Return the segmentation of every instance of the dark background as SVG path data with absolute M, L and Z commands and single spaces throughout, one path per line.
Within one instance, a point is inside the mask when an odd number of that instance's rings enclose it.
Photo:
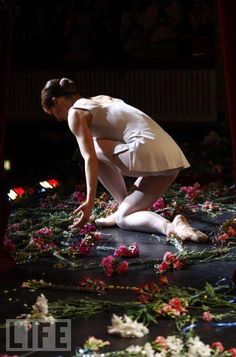
M 190 158 L 193 169 L 189 174 L 193 175 L 193 171 L 199 169 L 199 153 L 202 157 L 201 166 L 205 164 L 205 155 L 210 154 L 206 166 L 212 158 L 224 168 L 224 177 L 230 180 L 231 176 L 230 164 L 231 148 L 226 105 L 217 9 L 214 0 L 119 0 L 54 0 L 48 1 L 12 0 L 12 53 L 11 64 L 12 68 L 9 116 L 5 144 L 5 159 L 11 160 L 12 170 L 6 173 L 8 185 L 28 185 L 43 179 L 54 177 L 60 180 L 67 180 L 73 177 L 83 180 L 83 172 L 81 158 L 75 141 L 68 129 L 66 123 L 59 124 L 44 114 L 40 106 L 40 91 L 46 80 L 56 77 L 68 76 L 75 80 L 79 78 L 81 91 L 84 96 L 106 93 L 120 97 L 150 114 L 156 120 L 171 134 Z M 149 80 L 157 70 L 161 79 L 163 73 L 179 71 L 186 73 L 204 71 L 214 73 L 215 106 L 206 119 L 200 112 L 196 117 L 190 115 L 182 119 L 173 111 L 167 115 L 162 115 L 161 110 L 164 106 L 168 109 L 165 96 L 161 96 L 157 112 L 151 112 L 148 100 L 144 101 L 144 96 L 148 97 L 159 88 L 158 80 Z M 121 77 L 133 73 L 141 73 L 136 82 L 131 80 L 127 93 L 109 79 L 113 76 Z M 210 148 L 201 147 L 205 137 L 212 131 L 217 133 Z M 208 179 L 222 177 L 222 172 L 214 172 Z M 169 95 L 173 97 L 179 95 L 175 87 Z M 169 77 L 169 87 L 174 86 L 175 78 Z M 194 87 L 189 97 L 196 95 Z M 138 83 L 139 91 L 133 95 Z M 193 153 L 197 154 L 197 162 Z M 197 146 L 200 151 L 196 152 Z

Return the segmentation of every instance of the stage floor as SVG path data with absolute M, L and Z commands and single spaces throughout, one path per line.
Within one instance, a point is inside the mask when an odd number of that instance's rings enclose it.
M 115 227 L 111 228 L 101 229 L 101 237 L 90 255 L 80 258 L 81 267 L 75 270 L 61 267 L 57 269 L 53 266 L 55 258 L 42 258 L 34 263 L 19 264 L 14 271 L 0 277 L 1 303 L 0 301 L 1 318 L 0 322 L 4 323 L 5 319 L 14 319 L 22 313 L 29 312 L 37 297 L 41 292 L 45 295 L 49 302 L 70 297 L 76 298 L 106 300 L 117 302 L 134 301 L 136 296 L 132 291 L 112 290 L 103 295 L 86 292 L 47 289 L 35 291 L 21 287 L 23 281 L 37 279 L 57 284 L 77 286 L 82 279 L 88 277 L 101 279 L 110 285 L 135 286 L 158 281 L 158 276 L 153 265 L 141 264 L 140 260 L 162 259 L 166 251 L 177 253 L 176 246 L 166 243 L 163 236 L 122 230 Z M 149 324 L 149 334 L 141 338 L 134 338 L 130 339 L 109 335 L 106 328 L 111 324 L 111 317 L 114 312 L 119 315 L 124 315 L 122 306 L 108 309 L 91 317 L 86 320 L 81 318 L 72 318 L 72 345 L 71 352 L 28 352 L 27 355 L 40 356 L 72 356 L 76 348 L 83 345 L 86 339 L 92 336 L 110 341 L 110 346 L 105 348 L 104 351 L 112 351 L 121 350 L 131 345 L 142 345 L 148 341 L 153 341 L 159 335 L 166 336 L 176 334 L 174 319 L 163 317 L 157 317 L 158 324 Z M 214 288 L 220 279 L 224 279 L 225 284 L 231 284 L 233 274 L 236 268 L 235 261 L 224 261 L 199 262 L 190 264 L 180 270 L 176 270 L 165 273 L 169 282 L 169 286 L 186 287 L 192 287 L 198 289 L 203 289 L 206 283 L 210 283 Z M 139 245 L 140 254 L 138 258 L 127 258 L 128 263 L 137 261 L 137 264 L 130 264 L 128 272 L 123 274 L 107 277 L 99 265 L 102 258 L 109 255 L 113 255 L 115 249 L 122 244 L 126 246 L 135 242 Z M 204 343 L 211 343 L 215 341 L 221 341 L 226 348 L 236 347 L 236 326 L 215 326 L 211 323 L 202 321 L 197 324 L 195 331 Z M 225 212 L 212 218 L 199 214 L 193 214 L 189 216 L 190 222 L 196 227 L 206 232 L 210 232 L 215 229 L 227 219 L 233 216 L 233 212 Z M 190 251 L 200 252 L 204 249 L 209 250 L 214 249 L 208 243 L 200 244 L 186 242 L 183 247 Z M 5 352 L 5 330 L 3 327 L 0 331 L 0 352 Z M 94 265 L 89 266 L 90 263 L 98 263 L 96 269 Z M 23 351 L 19 351 L 19 355 L 23 355 Z M 227 317 L 222 322 L 228 322 Z M 235 247 L 232 252 L 236 253 Z

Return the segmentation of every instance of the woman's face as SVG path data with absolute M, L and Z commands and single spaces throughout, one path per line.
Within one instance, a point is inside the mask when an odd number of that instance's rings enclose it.
M 58 121 L 67 121 L 68 111 L 71 106 L 71 104 L 69 100 L 64 97 L 53 97 L 52 100 L 53 100 L 53 104 L 50 108 L 46 109 L 44 109 L 46 113 L 50 115 L 55 117 Z

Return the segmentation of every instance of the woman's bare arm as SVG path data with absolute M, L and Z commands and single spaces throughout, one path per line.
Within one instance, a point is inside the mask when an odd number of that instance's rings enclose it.
M 79 206 L 73 213 L 82 213 L 80 217 L 75 221 L 72 227 L 85 225 L 84 224 L 88 221 L 92 211 L 94 204 L 96 194 L 98 171 L 98 163 L 97 158 L 94 147 L 93 140 L 89 127 L 89 123 L 91 119 L 91 115 L 90 112 L 75 109 L 71 109 L 68 116 L 68 121 L 69 127 L 71 131 L 75 136 L 79 146 L 81 154 L 84 160 L 85 173 L 87 194 L 86 201 Z

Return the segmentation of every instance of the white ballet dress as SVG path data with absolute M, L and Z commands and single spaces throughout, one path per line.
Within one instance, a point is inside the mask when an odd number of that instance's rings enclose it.
M 109 97 L 109 101 L 99 102 L 99 98 L 104 98 L 104 96 L 98 96 L 91 99 L 81 98 L 74 103 L 73 108 L 78 109 L 86 110 L 90 111 L 92 118 L 90 128 L 92 136 L 97 139 L 108 139 L 117 142 L 114 149 L 114 156 L 125 151 L 129 151 L 129 171 L 144 173 L 160 173 L 179 168 L 186 168 L 190 166 L 185 156 L 175 141 L 150 117 L 138 109 L 130 105 L 126 104 L 123 100 Z

